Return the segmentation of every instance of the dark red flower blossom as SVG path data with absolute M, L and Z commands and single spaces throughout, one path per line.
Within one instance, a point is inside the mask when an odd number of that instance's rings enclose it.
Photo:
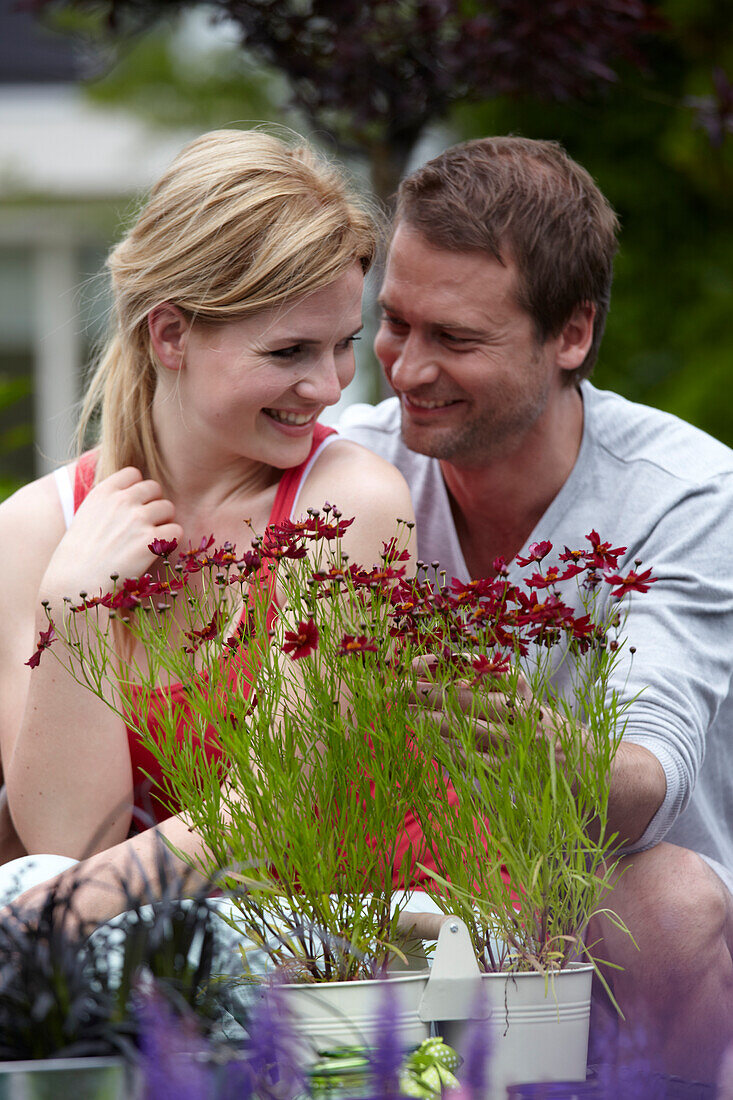
M 177 540 L 166 540 L 156 538 L 149 544 L 148 548 L 154 555 L 166 558 L 177 549 Z
M 247 607 L 235 631 L 232 635 L 225 639 L 225 656 L 229 656 L 238 650 L 245 641 L 253 637 L 256 627 L 256 617 L 252 608 Z
M 112 595 L 108 602 L 104 600 L 98 601 L 114 610 L 133 610 L 140 606 L 143 600 L 169 591 L 168 583 L 155 580 L 150 574 L 146 573 L 137 578 L 128 578 L 124 580 L 122 585 Z
M 338 650 L 338 656 L 345 656 L 369 652 L 378 652 L 377 646 L 375 640 L 367 637 L 366 635 L 354 636 L 348 634 L 344 634 Z
M 295 659 L 306 657 L 318 647 L 319 633 L 316 623 L 311 619 L 306 622 L 302 621 L 298 623 L 296 631 L 286 631 L 285 640 L 281 649 Z
M 472 682 L 472 686 L 478 686 L 488 677 L 502 678 L 509 671 L 511 663 L 509 655 L 502 653 L 495 653 L 490 659 L 482 654 L 478 656 L 473 660 L 472 665 L 474 676 Z
M 528 556 L 525 558 L 517 556 L 516 561 L 518 565 L 523 567 L 535 562 L 541 562 L 552 549 L 552 543 L 547 540 L 532 544 L 528 547 Z
M 388 542 L 383 542 L 383 548 L 382 559 L 391 562 L 402 561 L 406 561 L 410 560 L 410 553 L 405 549 L 399 551 L 396 537 L 392 537 Z
M 492 568 L 497 577 L 508 577 L 509 573 L 508 564 L 503 556 L 499 556 L 492 561 Z
M 200 630 L 193 629 L 192 631 L 185 633 L 185 637 L 197 648 L 202 642 L 214 640 L 219 634 L 223 625 L 221 612 L 216 610 L 210 622 Z
M 656 582 L 658 578 L 652 577 L 652 570 L 648 569 L 641 574 L 632 568 L 625 576 L 615 573 L 606 572 L 603 579 L 610 585 L 618 585 L 611 592 L 611 596 L 620 598 L 628 592 L 634 591 L 643 593 L 649 590 L 650 585 Z
M 559 568 L 552 566 L 544 575 L 538 572 L 534 573 L 528 578 L 524 582 L 527 587 L 538 589 L 543 589 L 555 584 L 560 578 Z
M 347 528 L 352 525 L 354 521 L 354 516 L 350 519 L 341 519 L 337 517 L 335 523 L 315 516 L 309 518 L 307 526 L 308 530 L 307 537 L 314 541 L 323 540 L 332 540 L 342 537 Z
M 229 541 L 225 541 L 220 547 L 214 549 L 211 554 L 206 554 L 202 559 L 202 565 L 221 568 L 222 566 L 232 564 L 236 562 L 236 546 Z
M 276 561 L 287 559 L 293 560 L 305 557 L 307 552 L 305 544 L 301 535 L 284 534 L 273 527 L 268 527 L 260 549 L 261 557 Z
M 626 551 L 626 547 L 612 548 L 610 542 L 601 542 L 599 534 L 593 529 L 585 538 L 591 543 L 591 551 L 586 551 L 585 558 L 591 568 L 602 569 L 616 568 L 620 556 Z
M 246 575 L 250 575 L 260 569 L 261 565 L 261 557 L 258 551 L 253 549 L 245 552 L 239 563 Z
M 54 625 L 53 621 L 51 621 L 47 630 L 39 632 L 39 639 L 36 645 L 36 650 L 32 656 L 25 664 L 33 669 L 39 666 L 42 652 L 49 647 L 56 637 Z
M 183 568 L 186 574 L 198 572 L 203 568 L 206 557 L 206 552 L 214 545 L 215 539 L 213 534 L 202 538 L 197 548 L 190 544 L 188 549 L 179 553 L 179 561 Z

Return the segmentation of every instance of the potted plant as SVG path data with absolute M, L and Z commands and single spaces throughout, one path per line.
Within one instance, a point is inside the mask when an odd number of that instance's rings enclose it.
M 593 955 L 582 934 L 591 916 L 601 908 L 617 864 L 618 837 L 609 830 L 608 809 L 611 762 L 622 737 L 627 706 L 610 687 L 617 663 L 634 657 L 624 651 L 625 598 L 630 591 L 645 592 L 653 581 L 650 570 L 618 574 L 618 560 L 625 548 L 613 548 L 592 531 L 584 549 L 566 550 L 551 564 L 551 543 L 537 543 L 511 569 L 499 561 L 494 579 L 439 587 L 423 582 L 423 596 L 401 624 L 404 632 L 439 640 L 422 675 L 439 692 L 451 736 L 433 740 L 432 751 L 446 795 L 449 785 L 459 796 L 453 804 L 445 796 L 423 801 L 419 812 L 430 843 L 439 851 L 441 868 L 427 891 L 440 908 L 465 922 L 493 1013 L 494 1051 L 490 1097 L 503 1098 L 506 1085 L 516 1082 L 585 1078 Z M 418 712 L 415 717 L 416 738 L 427 743 L 435 723 Z M 460 1044 L 459 1025 L 446 1022 L 441 1029 L 449 1042 Z
M 365 1040 L 379 1011 L 381 980 L 389 970 L 409 965 L 397 928 L 406 900 L 401 890 L 418 858 L 427 858 L 409 811 L 411 791 L 434 780 L 434 764 L 411 744 L 404 727 L 409 691 L 389 633 L 394 587 L 405 577 L 405 555 L 395 541 L 385 546 L 382 562 L 365 569 L 349 565 L 340 551 L 340 536 L 349 522 L 328 506 L 302 523 L 271 527 L 242 555 L 232 546 L 215 547 L 209 538 L 182 554 L 169 546 L 165 579 L 140 578 L 118 582 L 112 592 L 68 602 L 41 638 L 68 670 L 127 720 L 154 705 L 157 719 L 156 737 L 140 732 L 163 767 L 166 784 L 205 843 L 197 868 L 215 877 L 232 901 L 219 907 L 244 940 L 243 971 L 248 980 L 257 976 L 262 956 L 285 984 L 282 993 L 312 1038 L 311 1049 Z M 423 955 L 421 972 L 394 976 L 403 1001 L 399 1027 L 405 1047 L 419 1043 L 429 1032 L 416 1010 L 428 973 Z M 119 618 L 139 642 L 144 660 L 120 664 L 107 617 Z M 166 701 L 157 690 L 161 681 L 185 683 L 188 739 L 180 740 L 180 704 Z M 269 613 L 269 584 L 276 572 L 284 609 L 275 623 Z M 179 636 L 169 611 L 175 600 L 184 608 L 186 622 Z M 201 746 L 214 737 L 224 758 L 206 754 Z
M 77 915 L 75 897 L 84 880 L 80 877 L 50 893 L 37 913 L 16 910 L 11 903 L 0 931 L 0 1096 L 53 1100 L 129 1100 L 139 1095 L 140 1082 L 137 1068 L 145 1021 L 141 1006 L 153 994 L 179 1022 L 194 1020 L 200 1033 L 214 1038 L 229 1010 L 225 986 L 211 981 L 216 919 L 208 908 L 203 891 L 189 901 L 181 901 L 187 885 L 162 856 L 158 871 L 164 897 L 152 907 L 127 892 L 128 919 L 124 928 L 102 928 L 91 934 Z
M 347 522 L 329 505 L 300 521 L 269 528 L 244 554 L 206 539 L 174 558 L 175 546 L 162 548 L 169 566 L 162 581 L 147 577 L 117 583 L 112 592 L 69 602 L 56 627 L 55 654 L 75 676 L 130 721 L 133 695 L 141 713 L 155 700 L 159 726 L 155 737 L 140 731 L 164 770 L 165 782 L 205 842 L 198 868 L 219 875 L 233 896 L 229 919 L 250 946 L 243 950 L 244 970 L 252 977 L 262 952 L 287 983 L 284 992 L 312 1021 L 313 1046 L 362 1040 L 379 1008 L 378 980 L 401 953 L 399 928 L 408 899 L 398 889 L 421 877 L 440 907 L 463 918 L 480 966 L 487 971 L 538 972 L 546 989 L 549 973 L 568 970 L 581 949 L 580 931 L 610 882 L 614 839 L 607 831 L 608 770 L 622 731 L 623 708 L 604 690 L 621 649 L 622 620 L 615 604 L 602 613 L 599 592 L 631 588 L 628 578 L 613 579 L 618 554 L 592 533 L 589 551 L 567 551 L 557 571 L 539 568 L 551 547 L 539 543 L 525 563 L 536 569 L 524 588 L 510 581 L 508 567 L 499 561 L 496 578 L 463 585 L 405 573 L 407 556 L 395 538 L 385 548 L 380 564 L 365 568 L 346 561 L 339 540 Z M 404 978 L 413 995 L 400 1016 L 404 1043 L 419 1042 L 425 1033 L 418 1009 L 426 976 Z M 119 664 L 106 615 L 117 616 L 138 641 L 144 660 Z M 157 687 L 163 681 L 185 683 L 188 738 L 180 739 L 180 704 L 162 702 Z M 495 746 L 476 746 L 476 730 L 489 713 L 510 733 Z M 413 705 L 426 677 L 441 691 L 442 718 Z M 578 577 L 582 607 L 573 612 L 554 588 Z M 552 680 L 558 658 L 570 670 L 571 694 L 556 695 Z M 276 621 L 267 612 L 274 575 L 284 599 Z M 371 997 L 371 1008 L 345 1007 L 332 997 Z M 177 599 L 186 619 L 181 633 L 168 611 Z M 214 737 L 224 757 L 208 756 L 201 747 Z M 55 637 L 51 625 L 39 641 L 39 654 Z M 451 723 L 451 738 L 442 737 L 445 716 Z M 547 722 L 554 724 L 550 736 L 537 734 Z

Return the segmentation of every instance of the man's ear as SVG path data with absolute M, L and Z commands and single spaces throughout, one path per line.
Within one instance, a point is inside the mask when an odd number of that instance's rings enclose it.
M 162 303 L 151 310 L 147 317 L 148 330 L 152 347 L 158 362 L 166 369 L 176 371 L 181 368 L 187 340 L 191 325 L 190 320 L 180 308 L 170 303 Z
M 593 303 L 587 302 L 576 307 L 571 316 L 564 326 L 558 338 L 557 351 L 557 364 L 562 370 L 573 371 L 582 365 L 590 349 L 593 337 L 596 308 Z

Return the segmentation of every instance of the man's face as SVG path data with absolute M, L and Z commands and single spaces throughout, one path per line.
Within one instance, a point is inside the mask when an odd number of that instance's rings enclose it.
M 504 266 L 482 252 L 462 253 L 433 248 L 422 234 L 403 221 L 394 234 L 380 299 L 383 317 L 374 346 L 389 381 L 402 402 L 402 436 L 408 448 L 465 467 L 480 466 L 520 448 L 546 411 L 554 393 L 562 390 L 561 372 L 554 359 L 554 340 L 539 344 L 531 318 L 516 302 L 516 268 L 510 260 Z

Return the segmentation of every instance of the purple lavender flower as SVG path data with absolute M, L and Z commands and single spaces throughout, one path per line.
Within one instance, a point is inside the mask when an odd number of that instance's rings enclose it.
M 405 1055 L 399 1040 L 398 1015 L 395 993 L 387 980 L 383 985 L 378 1025 L 373 1040 L 373 1047 L 370 1055 L 371 1079 L 370 1100 L 397 1100 L 400 1094 L 399 1075 Z
M 466 1024 L 463 1041 L 460 1050 L 463 1057 L 463 1063 L 457 1073 L 465 1100 L 479 1100 L 486 1095 L 489 1077 L 489 1066 L 492 1050 L 491 1020 L 486 1018 L 486 994 L 481 989 L 471 1010 L 471 1017 Z
M 253 1005 L 247 1026 L 249 1035 L 246 1047 L 246 1059 L 253 1093 L 263 1100 L 289 1100 L 307 1091 L 304 1074 L 298 1057 L 299 1043 L 284 1003 L 276 985 L 270 985 Z M 236 1074 L 236 1069 L 232 1066 L 231 1073 Z
M 648 1053 L 651 1048 L 643 1028 L 638 1027 L 630 1033 L 627 1029 L 619 1031 L 614 1051 L 600 1052 L 602 1060 L 597 1073 L 600 1094 L 604 1097 L 622 1097 L 626 1100 L 665 1100 L 667 1089 L 666 1080 L 651 1061 Z
M 210 1095 L 210 1071 L 204 1058 L 209 1048 L 191 1019 L 176 1016 L 160 995 L 152 992 L 139 999 L 138 1010 L 141 1022 L 141 1050 L 145 1100 L 201 1100 Z

